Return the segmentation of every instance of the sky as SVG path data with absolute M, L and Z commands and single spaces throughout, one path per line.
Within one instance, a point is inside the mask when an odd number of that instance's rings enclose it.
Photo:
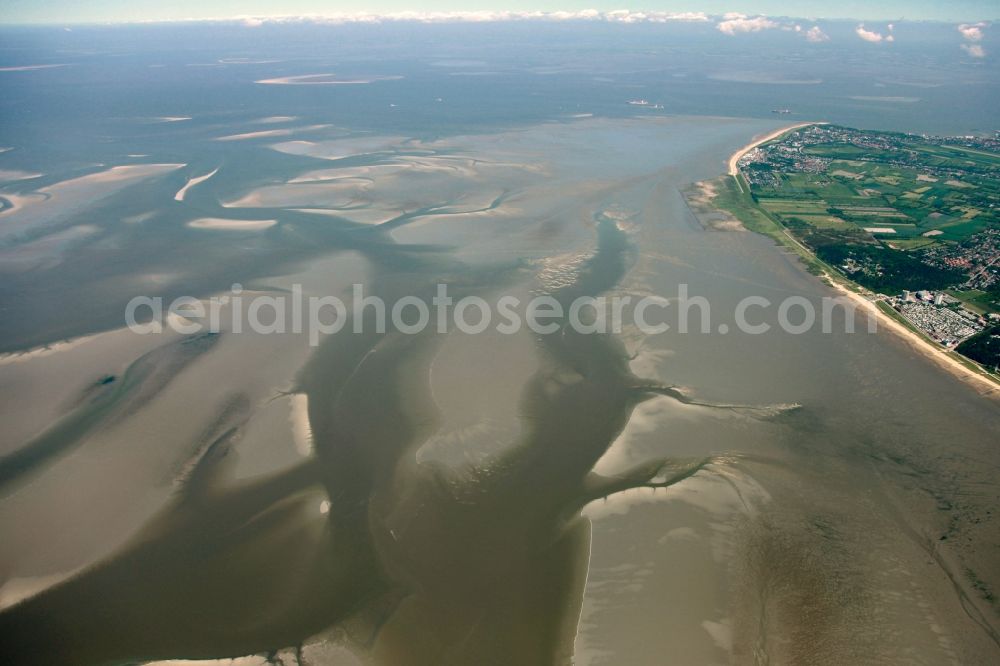
M 587 9 L 606 11 L 622 9 L 678 13 L 699 12 L 716 15 L 735 12 L 751 15 L 788 16 L 808 18 L 848 18 L 866 20 L 932 20 L 952 22 L 987 21 L 1000 19 L 1000 4 L 995 0 L 816 0 L 634 0 L 627 2 L 552 0 L 386 0 L 90 0 L 0 0 L 0 23 L 43 23 L 58 24 L 122 22 L 301 15 L 333 15 L 349 13 L 388 14 L 403 12 L 469 12 L 492 11 L 523 12 L 539 11 L 556 12 L 576 12 Z

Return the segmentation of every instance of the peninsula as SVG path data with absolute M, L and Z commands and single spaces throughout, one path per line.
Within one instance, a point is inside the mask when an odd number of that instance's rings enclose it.
M 688 192 L 689 202 L 703 206 L 706 194 L 716 208 L 732 216 L 747 229 L 767 235 L 799 255 L 810 271 L 825 278 L 828 283 L 878 317 L 879 323 L 901 335 L 916 348 L 957 374 L 996 393 L 998 382 L 1000 322 L 1000 139 L 993 137 L 935 137 L 861 130 L 815 122 L 786 126 L 758 138 L 736 151 L 728 160 L 728 175 L 717 181 L 700 184 Z

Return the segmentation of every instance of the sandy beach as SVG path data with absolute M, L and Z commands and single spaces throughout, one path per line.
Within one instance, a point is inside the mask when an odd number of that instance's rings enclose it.
M 734 176 L 738 174 L 738 160 L 748 152 L 761 145 L 779 137 L 784 134 L 793 130 L 808 126 L 826 124 L 823 122 L 803 122 L 784 127 L 757 138 L 735 152 L 730 158 L 728 162 L 728 174 Z
M 875 316 L 879 326 L 883 326 L 892 331 L 925 356 L 958 377 L 976 386 L 980 393 L 996 398 L 1000 398 L 1000 387 L 991 379 L 969 368 L 948 355 L 946 350 L 928 341 L 880 310 L 875 303 L 854 290 L 848 288 L 839 281 L 831 278 L 828 274 L 824 274 L 824 279 L 837 291 L 863 307 L 865 311 Z M 728 174 L 735 177 L 738 173 L 738 162 L 740 158 L 753 149 L 798 128 L 814 125 L 827 124 L 823 122 L 804 122 L 784 127 L 764 135 L 758 137 L 732 154 L 728 162 Z M 807 247 L 786 233 L 787 237 L 806 252 L 811 252 Z
M 961 379 L 973 385 L 979 393 L 1000 399 L 1000 388 L 994 381 L 962 364 L 949 355 L 945 349 L 929 342 L 913 331 L 880 310 L 873 301 L 824 274 L 824 279 L 839 293 L 861 306 L 865 312 L 876 317 L 877 325 L 892 331 L 906 342 L 915 350 Z

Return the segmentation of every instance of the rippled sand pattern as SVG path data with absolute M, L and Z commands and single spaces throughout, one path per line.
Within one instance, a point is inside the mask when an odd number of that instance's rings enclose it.
M 674 303 L 680 283 L 727 312 L 745 295 L 822 297 L 829 291 L 758 236 L 707 230 L 693 216 L 680 191 L 725 169 L 725 156 L 777 122 L 714 119 L 577 120 L 445 138 L 378 135 L 313 124 L 309 137 L 275 144 L 253 122 L 203 133 L 242 140 L 177 142 L 164 153 L 190 155 L 181 165 L 144 148 L 149 161 L 7 190 L 10 244 L 33 268 L 5 272 L 0 371 L 0 514 L 0 662 L 16 664 L 146 663 L 173 659 L 426 666 L 691 663 L 990 663 L 998 653 L 995 609 L 981 591 L 997 584 L 993 459 L 994 404 L 969 392 L 939 390 L 944 378 L 887 335 L 646 334 L 630 324 L 620 333 L 579 333 L 557 316 L 555 333 L 379 332 L 369 309 L 311 347 L 305 331 L 273 336 L 236 331 L 229 300 L 219 333 L 136 335 L 122 328 L 123 307 L 133 295 L 210 299 L 239 282 L 249 297 L 338 295 L 350 303 L 353 283 L 391 303 L 406 295 L 431 299 L 443 282 L 454 296 L 547 295 L 566 308 L 579 297 L 659 295 Z

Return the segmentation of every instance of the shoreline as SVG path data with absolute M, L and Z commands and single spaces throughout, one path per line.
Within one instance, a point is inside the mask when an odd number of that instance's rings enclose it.
M 804 127 L 828 124 L 824 122 L 802 122 L 780 128 L 762 136 L 756 138 L 732 154 L 728 162 L 728 175 L 735 176 L 738 174 L 738 162 L 740 158 L 753 149 L 761 145 L 777 138 L 788 132 Z
M 809 249 L 785 231 L 784 235 L 802 251 L 826 268 L 820 278 L 832 289 L 862 307 L 868 316 L 875 316 L 876 326 L 883 326 L 895 334 L 917 352 L 944 370 L 973 387 L 982 396 L 1000 400 L 1000 383 L 992 377 L 965 365 L 951 356 L 951 352 L 925 339 L 918 333 L 883 312 L 876 303 L 856 290 L 859 286 L 829 273 L 825 264 Z M 824 122 L 804 122 L 784 127 L 758 137 L 732 154 L 728 162 L 728 176 L 734 178 L 742 195 L 748 196 L 739 179 L 738 160 L 748 152 L 793 130 L 808 126 L 829 124 Z M 968 363 L 976 363 L 970 359 Z
M 951 352 L 928 341 L 916 332 L 888 315 L 879 308 L 876 303 L 853 289 L 847 287 L 839 280 L 825 273 L 822 277 L 829 286 L 863 308 L 867 315 L 875 317 L 876 327 L 884 326 L 922 355 L 961 380 L 975 380 L 975 383 L 982 384 L 986 390 L 977 392 L 981 395 L 995 399 L 1000 399 L 1000 387 L 994 379 L 970 368 L 950 356 Z

